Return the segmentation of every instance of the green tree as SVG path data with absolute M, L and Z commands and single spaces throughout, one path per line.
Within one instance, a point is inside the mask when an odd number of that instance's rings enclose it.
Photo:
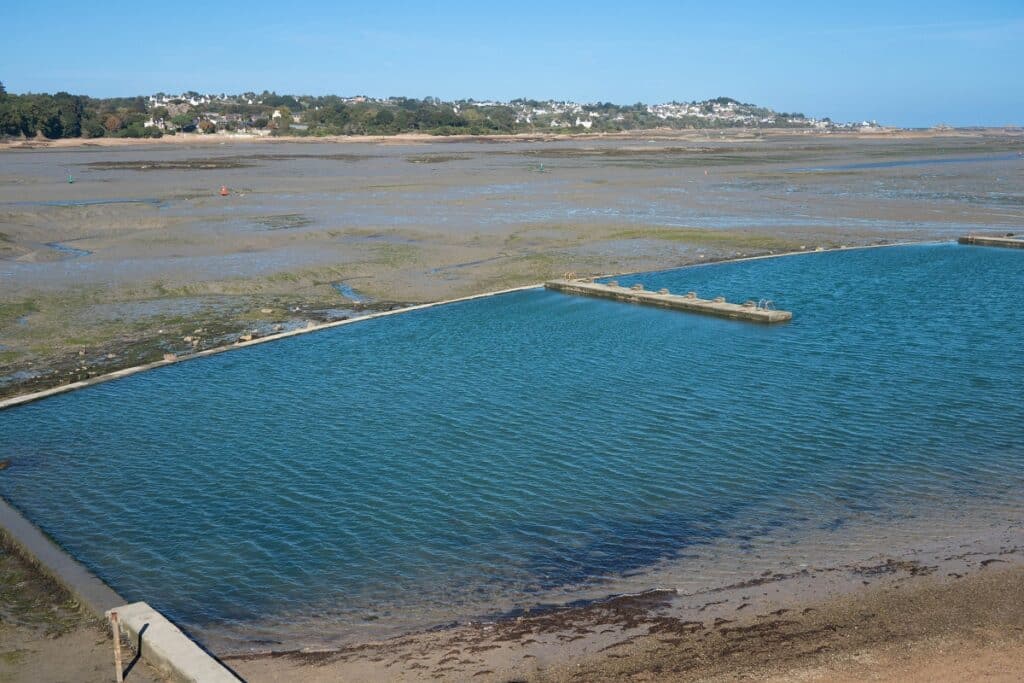
M 171 118 L 171 123 L 176 127 L 180 129 L 184 132 L 190 132 L 195 130 L 194 117 L 189 114 L 180 114 Z
M 0 100 L 0 136 L 5 135 L 15 136 L 21 134 L 22 130 L 22 116 L 16 102 L 11 98 L 6 97 Z
M 59 119 L 60 137 L 80 137 L 82 133 L 81 123 L 85 113 L 85 106 L 83 98 L 64 92 L 59 92 L 53 97 Z
M 83 119 L 81 126 L 81 135 L 88 138 L 102 137 L 107 133 L 105 128 L 98 118 L 91 117 Z
M 280 131 L 285 131 L 290 128 L 292 121 L 292 116 L 291 109 L 286 106 L 280 106 L 277 110 L 280 116 L 273 119 L 273 123 L 275 128 Z
M 123 123 L 122 118 L 114 114 L 109 114 L 104 118 L 103 123 L 104 128 L 110 133 L 116 132 L 122 128 Z

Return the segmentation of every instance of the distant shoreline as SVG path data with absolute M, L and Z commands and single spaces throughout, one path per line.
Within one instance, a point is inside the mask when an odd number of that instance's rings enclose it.
M 149 147 L 268 143 L 276 144 L 291 143 L 305 144 L 326 143 L 338 144 L 353 143 L 402 144 L 460 142 L 537 142 L 619 140 L 647 138 L 701 141 L 797 137 L 853 139 L 925 139 L 947 137 L 975 137 L 993 134 L 1015 134 L 1024 137 L 1024 127 L 996 127 L 929 129 L 906 129 L 885 127 L 864 131 L 859 130 L 827 131 L 800 128 L 784 129 L 738 128 L 676 129 L 667 128 L 641 129 L 610 133 L 605 132 L 563 133 L 542 132 L 474 135 L 438 135 L 423 133 L 402 133 L 391 135 L 267 136 L 228 133 L 182 133 L 155 138 L 69 138 L 49 139 L 41 138 L 0 140 L 0 151 L 86 147 L 108 148 L 145 146 Z

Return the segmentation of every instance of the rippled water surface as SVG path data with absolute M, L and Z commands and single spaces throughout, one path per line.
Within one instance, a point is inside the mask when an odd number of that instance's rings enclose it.
M 482 615 L 550 599 L 595 595 L 627 580 L 642 587 L 645 569 L 673 561 L 685 572 L 688 554 L 717 543 L 743 549 L 766 537 L 795 544 L 808 529 L 839 540 L 852 522 L 878 530 L 878 539 L 910 518 L 968 512 L 975 501 L 1017 503 L 1024 486 L 1024 356 L 1018 349 L 1024 326 L 1024 255 L 1019 251 L 939 245 L 841 252 L 691 268 L 619 280 L 737 300 L 770 298 L 796 315 L 791 325 L 761 326 L 534 290 L 384 318 L 180 364 L 0 413 L 0 456 L 14 461 L 0 476 L 0 492 L 128 599 L 145 599 L 200 635 L 240 643 L 260 637 L 300 643 L 312 637 L 352 637 Z

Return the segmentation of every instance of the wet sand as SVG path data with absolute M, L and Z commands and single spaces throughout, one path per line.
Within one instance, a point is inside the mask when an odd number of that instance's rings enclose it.
M 114 669 L 113 652 L 109 628 L 93 617 L 72 600 L 68 593 L 10 548 L 4 538 L 0 538 L 0 679 L 6 683 L 33 683 L 41 681 L 73 681 L 83 683 L 106 683 L 113 680 Z M 129 683 L 154 683 L 167 680 L 143 661 L 134 664 L 125 679 Z M 127 640 L 124 644 L 127 666 L 133 656 Z
M 585 608 L 524 617 L 462 630 L 426 634 L 330 652 L 300 652 L 228 657 L 229 664 L 252 683 L 282 679 L 392 681 L 562 681 L 845 680 L 909 680 L 968 680 L 989 676 L 996 680 L 1016 680 L 1024 660 L 1024 565 L 1018 551 L 984 558 L 969 573 L 938 576 L 926 566 L 891 562 L 855 568 L 873 584 L 856 592 L 818 600 L 796 600 L 773 610 L 731 607 L 730 615 L 712 618 L 682 618 L 664 613 L 670 597 L 659 593 L 614 599 Z

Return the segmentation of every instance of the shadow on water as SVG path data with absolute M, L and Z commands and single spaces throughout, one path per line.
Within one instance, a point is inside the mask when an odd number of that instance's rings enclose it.
M 357 293 L 350 285 L 340 281 L 338 282 L 332 283 L 332 287 L 340 294 L 347 299 L 355 303 L 360 303 L 364 301 L 364 298 Z
M 59 242 L 47 242 L 45 246 L 56 251 L 57 251 L 66 256 L 65 260 L 87 256 L 92 254 L 92 251 L 75 248 Z

